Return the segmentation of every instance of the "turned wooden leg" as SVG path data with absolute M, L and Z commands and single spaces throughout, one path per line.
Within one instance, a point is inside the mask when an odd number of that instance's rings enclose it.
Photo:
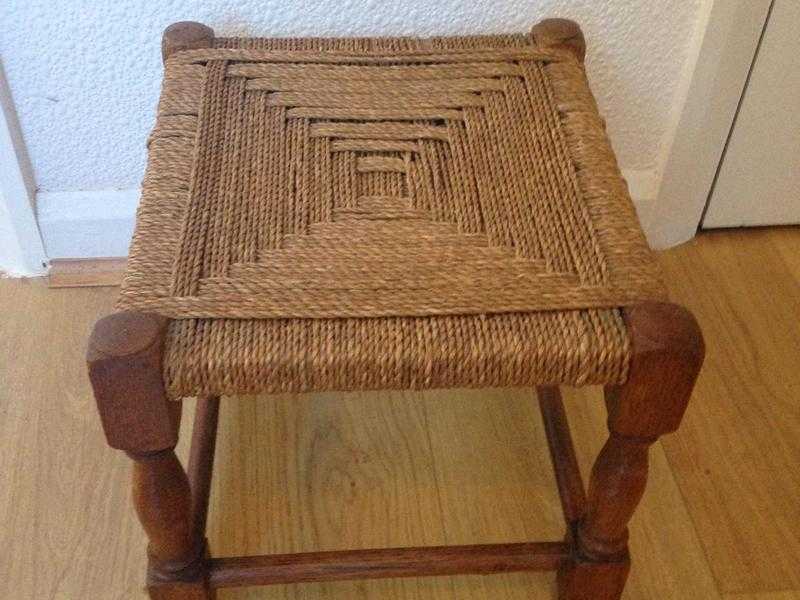
M 574 550 L 573 560 L 560 570 L 558 579 L 560 600 L 615 600 L 621 597 L 629 569 L 628 546 L 628 524 L 644 492 L 648 468 L 648 449 L 661 435 L 675 431 L 679 426 L 704 357 L 704 346 L 701 333 L 692 315 L 682 307 L 670 304 L 652 303 L 625 309 L 624 316 L 632 346 L 632 355 L 628 379 L 624 385 L 606 390 L 610 437 L 601 451 L 591 473 L 586 510 L 571 534 Z
M 91 336 L 87 353 L 88 370 L 103 427 L 110 447 L 125 451 L 133 460 L 133 499 L 137 513 L 149 540 L 148 592 L 153 600 L 210 600 L 213 596 L 206 584 L 205 542 L 193 526 L 191 496 L 188 478 L 174 452 L 178 438 L 181 404 L 167 399 L 162 378 L 162 352 L 167 320 L 153 314 L 119 313 L 98 320 Z

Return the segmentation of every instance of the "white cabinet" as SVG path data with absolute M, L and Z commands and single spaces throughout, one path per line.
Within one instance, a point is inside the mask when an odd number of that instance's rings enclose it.
M 702 225 L 707 228 L 800 223 L 800 0 L 775 0 L 739 111 L 734 124 Z

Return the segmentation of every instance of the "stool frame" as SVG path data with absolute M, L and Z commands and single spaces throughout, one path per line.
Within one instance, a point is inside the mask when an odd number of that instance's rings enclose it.
M 149 541 L 147 587 L 152 600 L 213 600 L 217 588 L 331 580 L 557 570 L 559 600 L 612 600 L 620 598 L 629 572 L 628 524 L 645 490 L 648 467 L 648 449 L 660 436 L 677 430 L 704 358 L 703 338 L 695 319 L 686 309 L 670 303 L 647 303 L 622 309 L 631 347 L 629 374 L 624 385 L 605 387 L 609 436 L 592 469 L 588 490 L 583 485 L 558 387 L 538 387 L 538 396 L 567 530 L 564 541 L 481 545 L 352 550 L 280 555 L 210 558 L 205 533 L 219 409 L 219 397 L 198 399 L 189 461 L 185 471 L 174 452 L 178 437 L 182 402 L 167 399 L 162 372 L 162 356 L 168 319 L 154 314 L 122 312 L 99 319 L 90 338 L 87 356 L 89 374 L 108 445 L 126 452 L 133 462 L 133 502 Z M 570 21 L 549 18 L 532 29 L 538 45 L 566 47 L 582 60 L 586 49 L 579 27 Z M 166 29 L 162 43 L 163 59 L 180 50 L 212 46 L 214 32 L 199 23 L 177 23 Z

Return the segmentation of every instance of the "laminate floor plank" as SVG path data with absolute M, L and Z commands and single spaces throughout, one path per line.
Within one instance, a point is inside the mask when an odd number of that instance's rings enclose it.
M 438 390 L 429 393 L 319 394 L 223 399 L 209 526 L 211 545 L 217 555 L 389 546 L 558 539 L 564 534 L 542 427 L 531 390 Z M 661 258 L 675 297 L 698 313 L 710 354 L 682 430 L 652 447 L 649 488 L 630 528 L 634 564 L 626 600 L 718 598 L 717 585 L 729 600 L 789 600 L 800 587 L 800 471 L 800 368 L 800 229 L 707 234 Z M 115 288 L 50 289 L 41 281 L 0 280 L 0 598 L 17 600 L 144 599 L 145 540 L 133 513 L 129 495 L 130 460 L 105 445 L 85 373 L 84 348 L 93 321 L 113 310 Z M 324 599 L 553 599 L 553 574 L 512 574 L 309 584 L 223 590 L 219 600 Z M 599 389 L 563 392 L 584 477 L 605 438 L 605 416 Z M 186 458 L 193 401 L 186 401 L 179 456 Z
M 674 299 L 694 310 L 706 336 L 707 358 L 693 399 L 678 435 L 671 436 L 664 441 L 667 456 L 722 592 L 759 592 L 800 588 L 800 391 L 800 263 L 794 252 L 800 251 L 800 228 L 771 230 L 731 231 L 706 234 L 687 245 L 665 252 L 662 261 Z

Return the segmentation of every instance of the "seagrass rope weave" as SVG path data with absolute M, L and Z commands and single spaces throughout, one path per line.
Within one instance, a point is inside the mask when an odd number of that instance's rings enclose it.
M 617 307 L 665 297 L 653 258 L 644 240 L 581 66 L 570 54 L 537 48 L 527 35 L 429 39 L 216 39 L 216 48 L 181 51 L 168 60 L 129 265 L 118 307 L 155 312 L 172 317 L 165 369 L 172 396 L 203 393 L 615 382 L 625 380 L 627 341 Z

